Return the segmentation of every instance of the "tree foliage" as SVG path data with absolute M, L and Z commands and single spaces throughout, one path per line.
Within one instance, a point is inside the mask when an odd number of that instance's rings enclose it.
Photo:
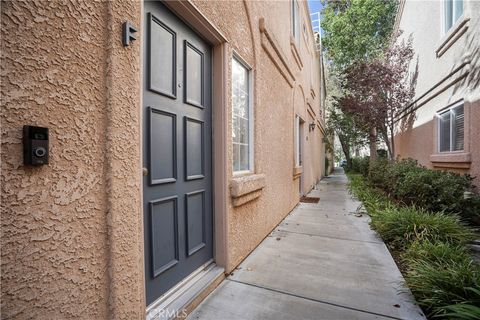
M 344 91 L 339 76 L 327 65 L 326 72 L 326 88 L 328 94 L 325 101 L 326 105 L 326 111 L 327 115 L 326 128 L 328 135 L 336 135 L 340 143 L 341 149 L 347 162 L 347 165 L 350 169 L 353 150 L 365 146 L 365 135 L 364 128 L 359 127 L 353 116 L 344 113 L 339 106 L 339 101 L 344 97 Z
M 326 49 L 328 57 L 333 60 L 336 68 L 343 70 L 355 62 L 376 57 L 383 51 L 388 43 L 389 37 L 393 29 L 397 7 L 397 1 L 393 0 L 333 0 L 331 1 L 323 0 L 324 6 L 322 13 L 322 17 L 321 26 L 324 32 L 322 39 L 322 45 Z
M 369 61 L 362 61 L 352 65 L 346 70 L 346 75 L 348 94 L 341 99 L 341 105 L 344 112 L 355 116 L 366 126 L 377 130 L 387 146 L 391 160 L 395 154 L 393 137 L 394 133 L 396 116 L 408 103 L 414 97 L 414 85 L 408 75 L 408 68 L 413 55 L 411 40 L 400 42 L 396 41 L 385 51 L 384 55 Z
M 397 0 L 324 0 L 321 26 L 324 31 L 322 43 L 332 70 L 337 74 L 342 93 L 336 97 L 336 107 L 340 108 L 334 114 L 347 117 L 357 130 L 363 131 L 368 138 L 370 146 L 371 161 L 376 158 L 378 137 L 383 138 L 392 159 L 394 154 L 394 119 L 397 113 L 409 102 L 413 95 L 413 87 L 408 80 L 408 69 L 413 53 L 410 42 L 397 43 L 391 39 L 398 4 Z

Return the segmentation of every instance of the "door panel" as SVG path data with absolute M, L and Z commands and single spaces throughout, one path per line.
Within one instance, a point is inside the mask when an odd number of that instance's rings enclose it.
M 211 48 L 195 33 L 160 2 L 145 2 L 145 30 L 146 36 L 144 44 L 144 80 L 146 84 L 143 93 L 144 130 L 143 135 L 144 165 L 148 173 L 144 178 L 143 188 L 144 198 L 145 271 L 147 306 L 175 285 L 213 257 L 212 167 L 211 146 L 212 142 L 211 113 Z
M 150 150 L 148 167 L 150 174 L 150 185 L 175 182 L 177 177 L 177 158 L 176 143 L 177 139 L 176 135 L 177 131 L 176 126 L 176 115 L 171 113 L 165 112 L 161 110 L 149 107 L 147 109 L 149 120 L 149 152 Z
M 184 126 L 185 130 L 184 134 L 185 138 L 185 166 L 186 180 L 203 179 L 204 177 L 204 157 L 205 159 L 204 150 L 204 122 L 186 116 Z
M 155 92 L 169 96 L 173 98 L 176 96 L 176 47 L 176 33 L 161 21 L 158 17 L 151 13 L 149 13 L 147 17 L 148 25 L 148 48 L 149 52 L 148 57 L 148 70 L 149 76 L 148 81 L 149 85 L 149 89 Z
M 192 44 L 185 40 L 184 43 L 184 56 L 185 60 L 184 62 L 185 66 L 184 70 L 185 86 L 185 102 L 194 106 L 203 108 L 203 86 L 204 82 L 202 81 L 203 77 L 204 61 L 203 53 L 199 50 Z
M 151 201 L 149 210 L 152 236 L 151 235 L 152 255 L 153 277 L 157 277 L 162 273 L 177 264 L 179 260 L 178 237 L 178 213 L 177 196 L 170 197 Z

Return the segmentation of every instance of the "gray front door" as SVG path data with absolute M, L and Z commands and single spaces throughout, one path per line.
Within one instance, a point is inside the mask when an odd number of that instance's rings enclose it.
M 145 2 L 144 80 L 143 103 L 143 116 L 144 200 L 144 213 L 146 300 L 148 305 L 213 257 L 212 170 L 211 85 L 211 48 L 185 24 L 162 4 L 158 2 Z

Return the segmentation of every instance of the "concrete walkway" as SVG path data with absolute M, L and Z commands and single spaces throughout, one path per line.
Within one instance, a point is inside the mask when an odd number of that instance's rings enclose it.
M 351 198 L 346 188 L 347 178 L 339 168 L 331 177 L 323 179 L 309 195 L 322 198 L 318 204 L 301 203 L 290 214 L 245 260 L 234 273 L 230 276 L 194 310 L 189 319 L 227 320 L 246 319 L 397 319 L 425 319 L 420 309 L 412 303 L 411 293 L 402 287 L 403 278 L 385 245 L 368 226 L 368 216 L 356 217 L 352 214 L 360 203 Z

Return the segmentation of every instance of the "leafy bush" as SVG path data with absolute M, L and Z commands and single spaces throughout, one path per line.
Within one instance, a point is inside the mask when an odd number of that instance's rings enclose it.
M 433 212 L 439 211 L 443 211 L 455 213 L 463 213 L 465 203 L 464 192 L 472 189 L 471 182 L 468 177 L 462 176 L 455 173 L 424 169 L 420 170 L 410 171 L 406 173 L 401 181 L 399 181 L 394 191 L 395 198 L 400 199 L 407 204 L 414 204 Z
M 375 215 L 383 210 L 388 207 L 393 206 L 392 202 L 386 195 L 379 192 L 371 187 L 368 183 L 361 175 L 357 174 L 349 174 L 349 181 L 350 179 L 349 187 L 350 193 L 354 194 L 363 204 L 367 210 L 369 215 L 371 216 Z
M 390 166 L 392 166 L 387 159 L 380 158 L 370 165 L 367 177 L 372 184 L 376 187 L 387 191 L 388 182 L 388 178 L 387 174 L 389 170 Z
M 384 149 L 377 149 L 377 154 L 379 158 L 386 158 L 384 159 L 388 158 L 388 151 Z
M 480 319 L 480 266 L 474 262 L 464 244 L 475 237 L 473 229 L 463 224 L 456 214 L 434 213 L 411 206 L 402 207 L 391 201 L 389 196 L 359 174 L 349 174 L 350 183 L 349 188 L 364 204 L 372 218 L 371 224 L 390 247 L 400 252 L 401 261 L 406 281 L 417 301 L 429 318 L 465 319 L 469 320 Z M 385 171 L 385 180 L 377 180 L 377 186 L 391 181 L 392 190 L 396 189 L 395 185 L 403 180 L 411 172 L 415 170 L 421 171 L 425 169 L 416 165 L 415 161 L 404 161 L 397 165 L 386 163 L 376 164 L 370 169 L 380 171 L 383 164 Z
M 369 166 L 369 157 L 355 157 L 353 158 L 352 159 L 352 166 L 351 164 L 350 172 L 355 173 L 359 173 L 365 176 L 368 174 Z
M 385 159 L 380 159 L 369 166 L 368 178 L 372 185 L 383 190 L 388 194 L 398 201 L 408 205 L 414 205 L 431 212 L 437 212 L 442 211 L 448 213 L 458 214 L 462 217 L 474 221 L 476 217 L 480 217 L 480 196 L 475 193 L 475 187 L 472 182 L 473 179 L 468 175 L 460 175 L 456 173 L 428 169 L 422 166 L 418 165 L 416 161 L 411 159 L 402 160 L 392 164 Z
M 405 254 L 404 258 L 408 267 L 405 276 L 406 281 L 417 301 L 424 309 L 428 316 L 434 316 L 462 319 L 475 319 L 475 315 L 478 311 L 473 306 L 480 306 L 480 268 L 468 254 L 464 248 L 446 243 L 436 243 L 424 242 L 412 245 Z
M 371 225 L 390 246 L 396 249 L 404 249 L 414 242 L 423 241 L 430 241 L 432 242 L 441 241 L 453 244 L 460 244 L 468 242 L 474 238 L 474 233 L 472 229 L 462 224 L 459 220 L 457 216 L 440 213 L 431 213 L 415 207 L 401 207 L 389 206 L 383 210 L 381 214 L 373 215 Z

